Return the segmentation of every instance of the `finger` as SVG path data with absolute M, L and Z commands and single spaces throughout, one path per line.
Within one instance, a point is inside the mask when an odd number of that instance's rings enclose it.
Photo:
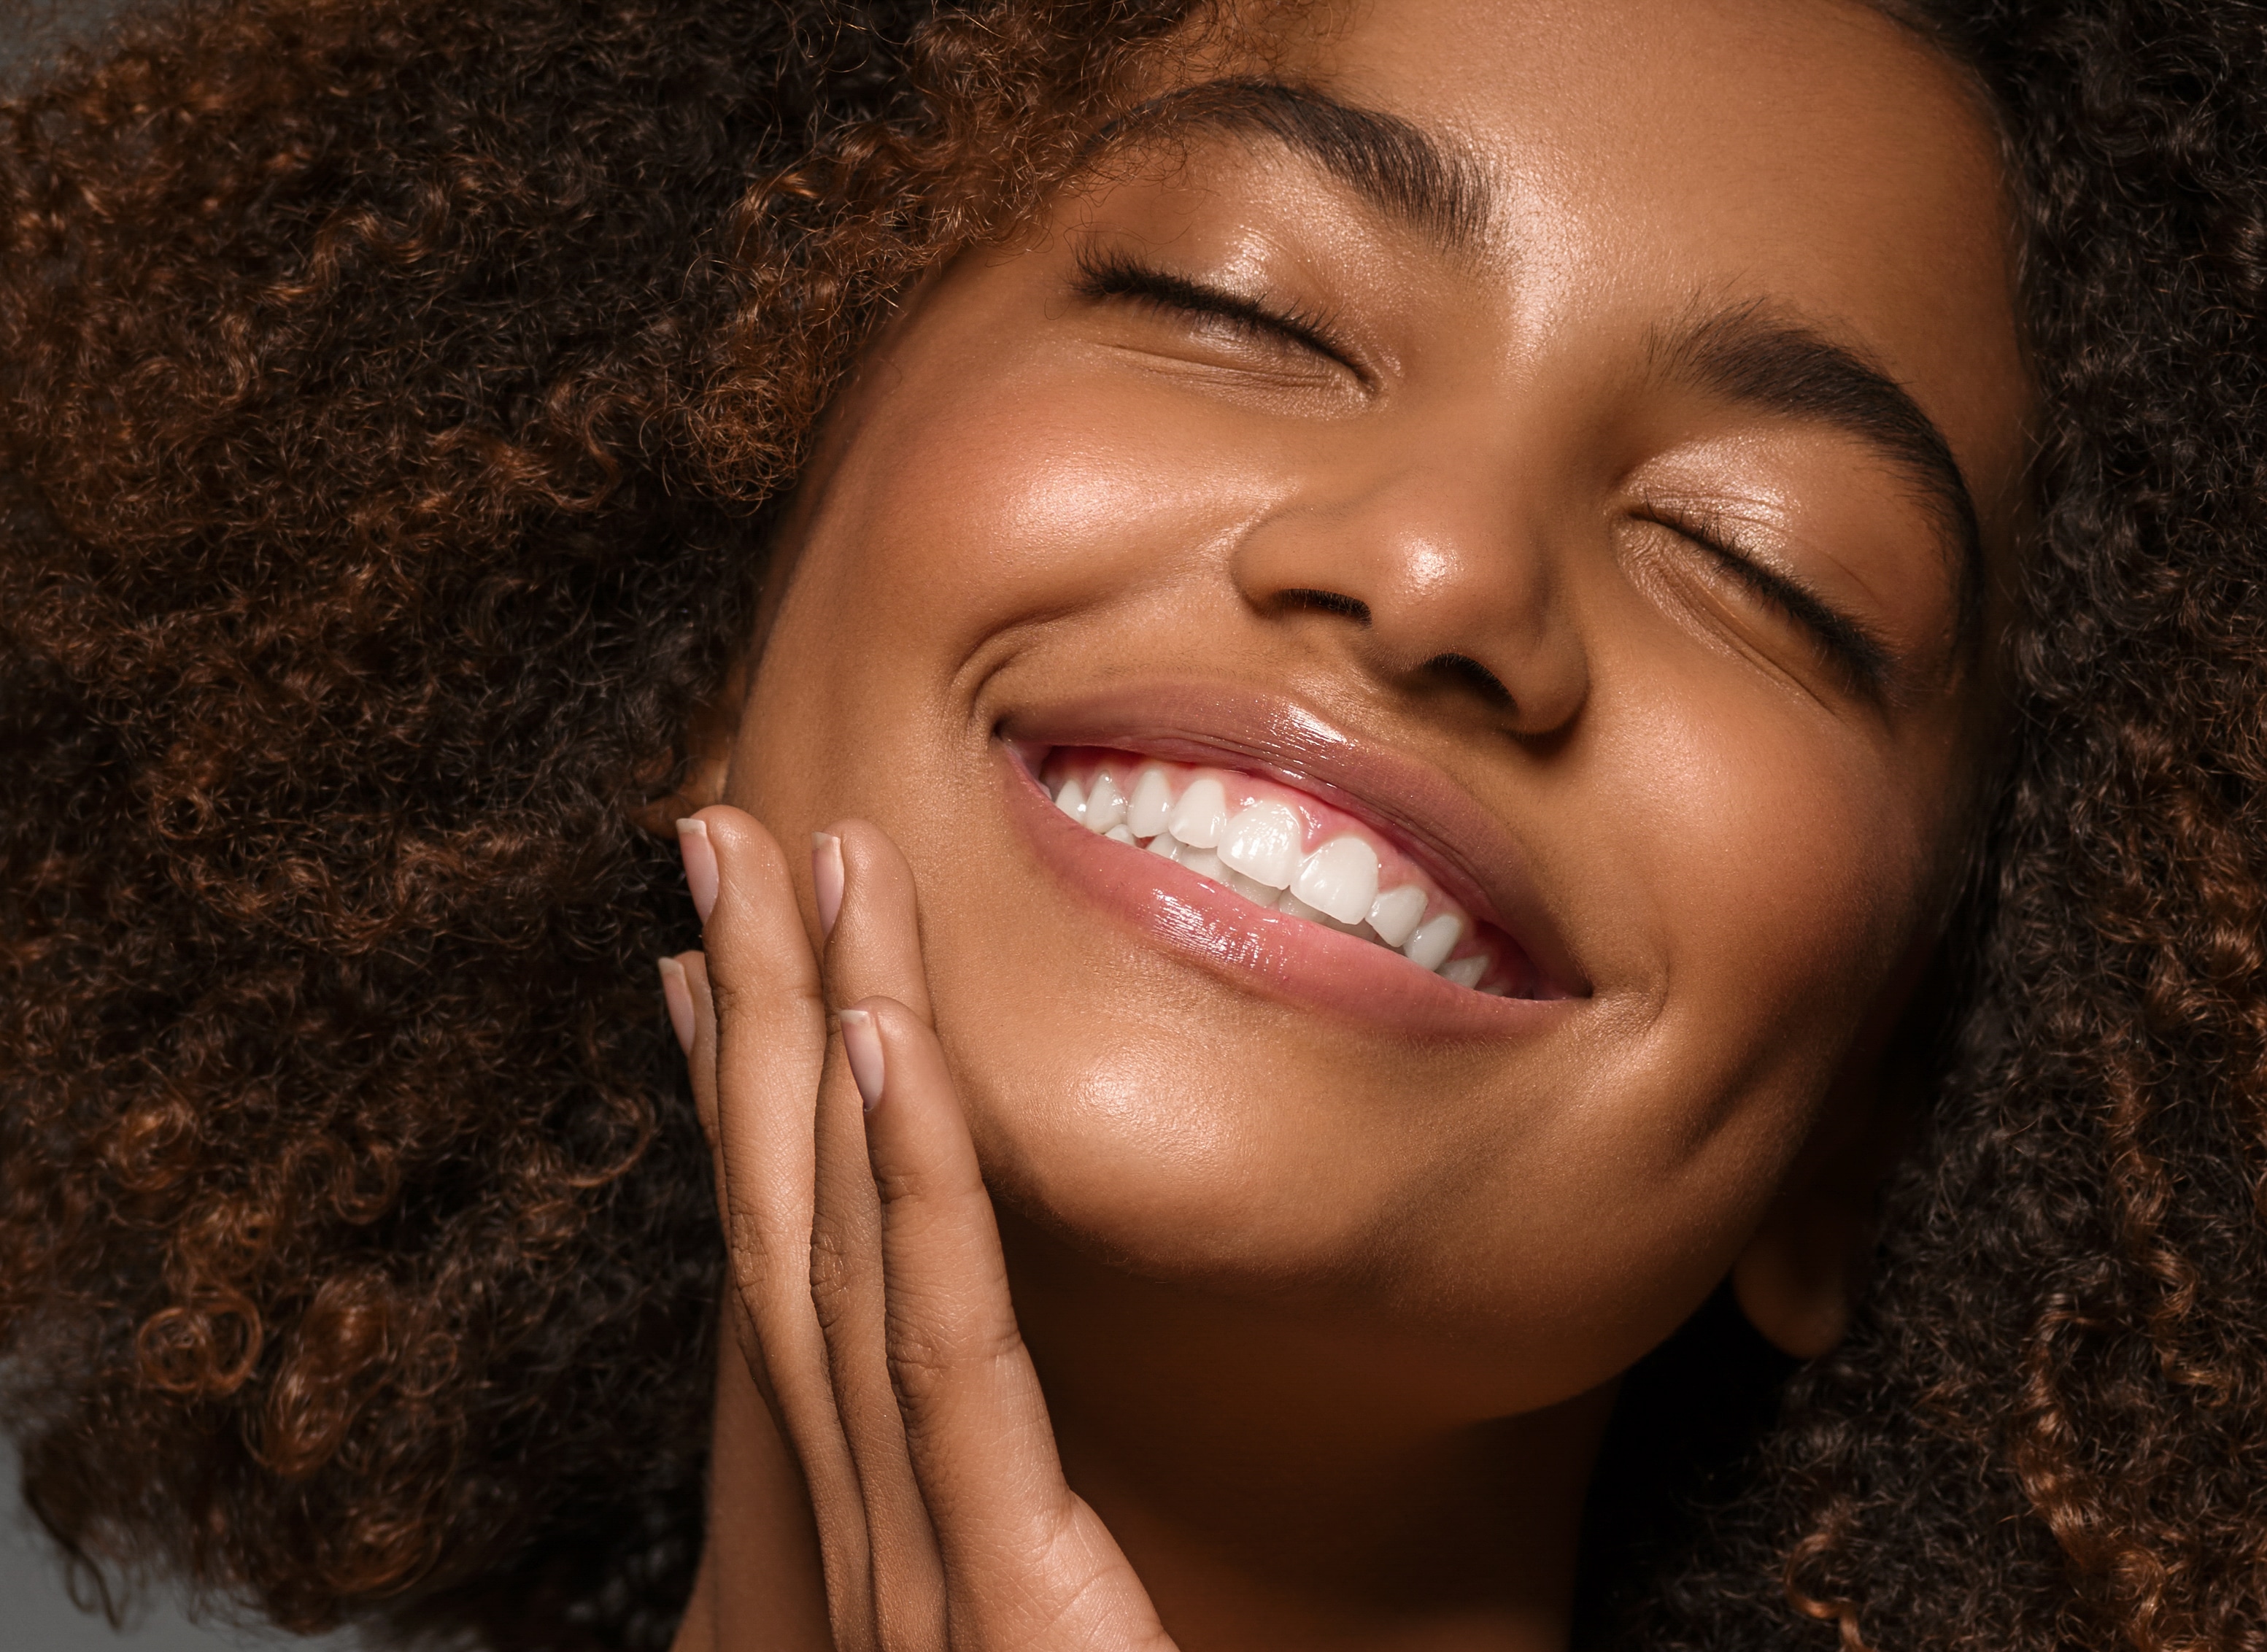
M 839 1642 L 859 1652 L 876 1646 L 868 1527 L 858 1477 L 836 1405 L 825 1342 L 810 1291 L 815 1198 L 817 1103 L 829 1036 L 818 976 L 785 856 L 758 821 L 738 811 L 717 805 L 701 811 L 687 839 L 688 875 L 697 896 L 713 891 L 704 925 L 705 952 L 681 958 L 694 1005 L 693 1090 L 713 1138 L 735 1299 L 749 1329 L 750 1362 L 803 1471 L 819 1535 L 829 1604 Z M 698 867 L 705 855 L 712 870 L 705 892 Z
M 901 1003 L 874 997 L 840 1014 L 843 1043 L 863 1099 L 870 1169 L 881 1214 L 889 1362 L 913 1465 L 933 1524 L 947 1576 L 949 1623 L 954 1644 L 1022 1644 L 1045 1634 L 1049 1644 L 1135 1646 L 1165 1641 L 1148 1596 L 1112 1538 L 1065 1480 L 1044 1397 L 1012 1309 L 1003 1251 L 970 1134 L 934 1032 Z
M 849 1004 L 869 995 L 889 996 L 914 1011 L 925 1023 L 934 1019 L 921 951 L 917 899 L 912 870 L 893 841 L 871 823 L 854 819 L 839 822 L 818 838 L 833 841 L 844 875 L 838 918 L 825 936 L 822 960 L 827 1001 L 833 1005 Z M 826 854 L 823 841 L 816 855 L 822 862 Z
M 732 1196 L 718 1110 L 715 1055 L 717 1042 L 712 991 L 703 953 L 693 950 L 663 961 L 663 977 L 673 1027 L 682 1015 L 679 1039 L 686 1050 L 699 1122 L 710 1152 L 714 1196 L 721 1222 L 724 1224 L 729 1262 L 739 1249 L 758 1242 L 752 1235 L 735 1236 L 731 1230 Z M 742 1295 L 738 1267 L 733 1264 L 726 1297 L 728 1316 L 744 1355 L 769 1402 L 776 1406 L 763 1364 L 753 1318 Z
M 867 1158 L 862 1106 L 837 1038 L 820 1087 L 811 1291 L 826 1340 L 837 1405 L 860 1477 L 870 1534 L 876 1611 L 885 1644 L 894 1648 L 943 1648 L 943 1572 L 910 1460 L 889 1372 L 878 1206 Z M 829 980 L 868 978 L 878 970 L 913 991 L 920 981 L 911 874 L 892 845 L 874 828 L 858 823 L 844 832 L 821 835 L 814 848 L 820 907 L 837 907 L 826 948 Z M 827 862 L 839 854 L 844 874 L 834 899 L 829 899 Z
M 729 1261 L 735 1241 L 730 1229 L 731 1206 L 726 1164 L 718 1119 L 713 1002 L 703 954 L 692 951 L 660 961 L 665 1001 L 672 1026 L 686 1057 L 698 1121 L 710 1154 L 713 1189 L 720 1220 L 724 1225 Z M 727 1305 L 737 1335 L 745 1326 L 743 1352 L 752 1366 L 760 1362 L 759 1351 L 752 1341 L 753 1327 L 739 1294 L 736 1268 L 727 1293 Z

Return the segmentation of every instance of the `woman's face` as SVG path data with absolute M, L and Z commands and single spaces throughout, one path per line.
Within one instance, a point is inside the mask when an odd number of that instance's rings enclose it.
M 789 841 L 848 815 L 878 822 L 916 870 L 935 1010 L 994 1186 L 1010 1207 L 1137 1274 L 1361 1320 L 1403 1351 L 1447 1411 L 1486 1415 L 1542 1406 L 1596 1385 L 1667 1333 L 1726 1273 L 1806 1152 L 1866 1106 L 1864 1075 L 1934 937 L 1989 720 L 1979 632 L 2014 508 L 2025 401 L 1994 144 L 1955 70 L 1872 10 L 1830 0 L 1375 0 L 1295 38 L 1269 71 L 1301 89 L 1219 85 L 1185 97 L 1164 141 L 1131 140 L 1015 246 L 968 253 L 923 290 L 863 363 L 786 527 L 778 597 L 726 791 Z M 1076 821 L 1043 791 L 1068 779 L 1097 801 Z

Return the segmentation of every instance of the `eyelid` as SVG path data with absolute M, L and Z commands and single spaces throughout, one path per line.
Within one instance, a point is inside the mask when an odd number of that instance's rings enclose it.
M 1886 693 L 1892 675 L 1893 651 L 1869 629 L 1833 607 L 1801 582 L 1748 553 L 1706 512 L 1684 512 L 1656 506 L 1641 514 L 1706 551 L 1740 584 L 1808 631 L 1854 691 L 1878 700 Z
M 1330 316 L 1302 312 L 1270 301 L 1148 265 L 1121 252 L 1103 253 L 1083 247 L 1075 255 L 1078 293 L 1092 301 L 1126 298 L 1188 314 L 1206 315 L 1289 342 L 1341 366 L 1367 384 L 1370 377 L 1347 349 L 1339 342 Z

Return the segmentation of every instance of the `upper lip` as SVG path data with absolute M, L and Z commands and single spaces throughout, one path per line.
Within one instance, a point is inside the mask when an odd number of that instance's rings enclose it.
M 1226 683 L 1160 681 L 1126 684 L 1004 717 L 997 732 L 1016 747 L 1090 746 L 1129 750 L 1171 760 L 1247 770 L 1308 791 L 1395 839 L 1469 913 L 1505 930 L 1560 988 L 1581 996 L 1590 990 L 1530 872 L 1521 846 L 1501 821 L 1440 770 L 1284 697 Z

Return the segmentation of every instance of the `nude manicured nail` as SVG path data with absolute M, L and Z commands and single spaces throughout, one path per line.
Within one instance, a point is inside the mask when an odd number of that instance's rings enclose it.
M 813 833 L 812 860 L 815 891 L 823 937 L 830 935 L 838 919 L 844 897 L 847 878 L 840 838 L 820 831 Z
M 665 1002 L 674 1032 L 685 1054 L 690 1054 L 695 1037 L 695 1009 L 683 966 L 672 956 L 657 960 Z
M 839 1017 L 846 1054 L 855 1082 L 861 1095 L 864 1111 L 872 1112 L 882 1096 L 884 1076 L 884 1054 L 878 1030 L 869 1011 L 855 1010 L 841 1011 Z
M 721 873 L 705 822 L 689 816 L 677 821 L 681 854 L 690 894 L 701 921 L 706 924 L 717 899 Z

